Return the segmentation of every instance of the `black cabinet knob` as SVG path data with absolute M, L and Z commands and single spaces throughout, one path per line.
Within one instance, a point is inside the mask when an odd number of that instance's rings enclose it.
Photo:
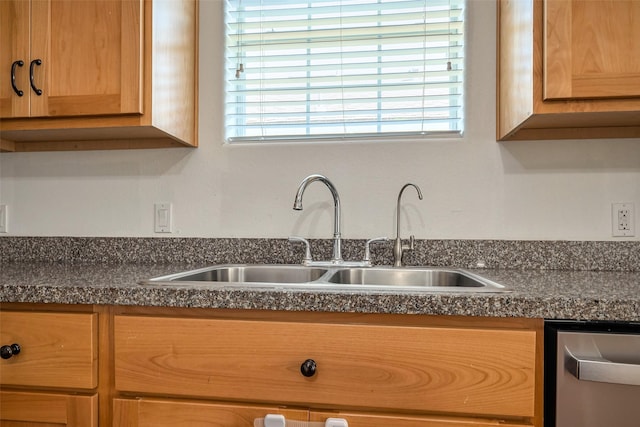
M 5 345 L 1 347 L 0 348 L 0 357 L 3 359 L 8 359 L 15 355 L 17 355 L 20 353 L 21 349 L 20 345 L 16 343 L 9 345 Z
M 300 368 L 300 370 L 303 376 L 308 377 L 312 377 L 316 372 L 317 366 L 316 362 L 312 359 L 306 359 L 302 364 Z

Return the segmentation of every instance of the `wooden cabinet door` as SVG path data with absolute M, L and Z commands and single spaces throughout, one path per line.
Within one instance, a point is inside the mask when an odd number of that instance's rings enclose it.
M 536 332 L 527 330 L 469 329 L 464 328 L 387 326 L 362 324 L 333 324 L 293 322 L 169 318 L 121 315 L 114 319 L 115 385 L 120 392 L 148 393 L 249 401 L 272 401 L 300 406 L 346 407 L 392 411 L 420 411 L 525 417 L 534 416 L 536 365 Z M 318 368 L 305 377 L 301 372 L 301 366 L 309 358 Z
M 253 427 L 255 418 L 263 418 L 267 414 L 282 414 L 289 420 L 307 421 L 309 411 L 263 406 L 218 404 L 147 399 L 114 399 L 114 416 L 113 427 L 172 427 L 179 426 L 202 427 Z
M 324 422 L 328 418 L 341 418 L 347 420 L 349 427 L 379 427 L 383 426 L 404 427 L 524 427 L 531 426 L 531 424 L 513 424 L 499 420 L 487 420 L 467 418 L 454 418 L 434 417 L 430 416 L 426 417 L 404 415 L 382 414 L 372 414 L 347 412 L 311 411 L 310 416 L 310 421 L 315 422 Z
M 15 117 L 27 117 L 30 113 L 30 105 L 29 68 L 30 54 L 29 49 L 30 27 L 30 2 L 22 0 L 1 0 L 0 5 L 0 40 L 2 44 L 0 51 L 0 118 Z M 16 93 L 11 84 L 12 74 L 15 79 L 13 83 L 20 93 Z
M 0 391 L 0 426 L 5 427 L 98 427 L 98 400 L 97 395 L 87 396 L 41 393 Z
M 563 99 L 632 98 L 640 96 L 640 0 L 545 0 L 544 39 L 545 46 L 544 77 L 544 100 Z
M 141 83 L 142 51 L 142 0 L 103 0 L 81 1 L 57 0 L 31 0 L 31 51 L 29 61 L 25 66 L 33 69 L 34 85 L 41 93 L 31 90 L 31 117 L 141 113 L 142 87 Z
M 263 418 L 267 414 L 282 414 L 289 421 L 312 421 L 316 427 L 330 418 L 347 419 L 349 427 L 378 427 L 382 426 L 405 427 L 528 427 L 532 424 L 514 424 L 500 420 L 484 420 L 476 418 L 458 418 L 393 414 L 372 414 L 343 411 L 308 411 L 301 409 L 291 409 L 256 405 L 226 404 L 150 399 L 114 399 L 114 418 L 113 427 L 169 427 L 180 426 L 201 427 L 253 427 L 255 419 Z
M 0 314 L 0 341 L 1 345 L 19 344 L 21 348 L 20 353 L 6 360 L 0 360 L 0 384 L 4 386 L 29 387 L 51 387 L 92 389 L 97 386 L 97 315 L 88 313 L 20 312 L 3 311 Z
M 0 34 L 3 46 L 0 56 L 0 118 L 95 115 L 142 113 L 142 66 L 143 62 L 142 9 L 142 0 L 103 0 L 81 1 L 59 0 L 1 0 L 0 5 Z M 15 86 L 24 93 L 20 96 L 11 86 L 12 68 L 15 72 Z M 22 61 L 22 66 L 13 66 L 14 61 Z

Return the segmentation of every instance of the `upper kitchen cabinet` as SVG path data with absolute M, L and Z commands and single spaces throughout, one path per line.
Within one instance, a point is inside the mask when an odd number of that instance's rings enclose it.
M 6 79 L 11 78 L 13 85 L 2 84 L 1 118 L 44 117 L 134 113 L 142 113 L 141 103 L 142 39 L 141 27 L 142 1 L 78 1 L 8 0 L 1 3 L 3 45 L 7 47 L 2 54 L 2 67 Z
M 88 149 L 145 148 L 197 145 L 197 73 L 198 7 L 197 0 L 2 0 L 0 4 L 0 36 L 4 42 L 0 56 L 0 148 L 4 151 L 34 151 Z
M 511 140 L 640 137 L 640 29 L 640 2 L 635 0 L 498 0 L 498 33 L 497 140 Z

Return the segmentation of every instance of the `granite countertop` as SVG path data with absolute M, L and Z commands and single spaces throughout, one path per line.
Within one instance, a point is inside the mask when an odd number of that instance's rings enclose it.
M 3 262 L 0 269 L 0 302 L 84 304 L 273 310 L 450 315 L 622 321 L 640 321 L 640 272 L 478 269 L 473 272 L 510 288 L 510 293 L 434 293 L 357 290 L 331 290 L 246 287 L 202 286 L 195 287 L 137 284 L 141 280 L 200 267 L 205 265 L 160 264 L 156 265 L 132 264 L 84 264 Z

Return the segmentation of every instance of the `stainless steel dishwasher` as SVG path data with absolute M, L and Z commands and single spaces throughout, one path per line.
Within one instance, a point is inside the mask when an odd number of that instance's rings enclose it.
M 546 321 L 545 326 L 545 427 L 640 427 L 640 323 L 612 323 L 565 321 Z

